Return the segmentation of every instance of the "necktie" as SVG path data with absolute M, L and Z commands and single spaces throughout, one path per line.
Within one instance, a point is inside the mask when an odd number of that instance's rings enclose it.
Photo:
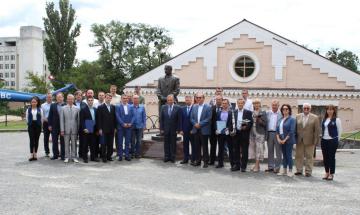
M 172 107 L 170 105 L 168 108 L 168 115 L 171 116 L 171 113 L 172 109 L 171 111 Z
M 190 109 L 190 107 L 187 107 L 187 115 L 189 115 Z

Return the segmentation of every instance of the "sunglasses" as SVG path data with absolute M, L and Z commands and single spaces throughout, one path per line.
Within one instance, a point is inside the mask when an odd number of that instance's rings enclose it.
M 203 97 L 194 97 L 197 99 L 201 99 Z

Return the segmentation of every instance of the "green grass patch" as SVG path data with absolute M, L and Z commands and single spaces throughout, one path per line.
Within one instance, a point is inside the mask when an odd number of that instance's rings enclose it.
M 7 126 L 5 126 L 5 122 L 0 122 L 0 131 L 1 129 L 6 130 L 16 130 L 27 129 L 26 121 L 10 121 L 12 122 L 7 122 Z

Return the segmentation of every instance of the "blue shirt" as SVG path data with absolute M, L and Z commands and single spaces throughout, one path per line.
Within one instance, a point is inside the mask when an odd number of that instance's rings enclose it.
M 41 107 L 43 111 L 44 117 L 46 119 L 47 119 L 49 114 L 50 108 L 50 107 L 52 103 L 48 103 L 46 102 L 42 104 Z
M 95 123 L 95 114 L 94 107 L 89 107 L 90 112 L 92 117 L 92 119 Z
M 222 121 L 227 121 L 228 117 L 228 111 L 222 111 L 220 115 L 221 122 Z
M 133 106 L 134 112 L 134 122 L 133 127 L 138 129 L 142 128 L 146 128 L 146 112 L 144 106 L 140 105 L 138 106 Z

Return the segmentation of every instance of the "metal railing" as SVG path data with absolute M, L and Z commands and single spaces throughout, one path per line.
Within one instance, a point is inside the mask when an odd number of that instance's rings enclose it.
M 360 148 L 360 140 L 355 138 L 358 136 L 356 135 L 360 134 L 360 130 L 358 131 L 356 131 L 346 136 L 339 141 L 339 145 L 338 148 L 341 149 L 347 149 Z
M 149 133 L 150 130 L 155 130 L 159 129 L 159 117 L 156 115 L 151 115 L 146 117 L 146 129 Z

